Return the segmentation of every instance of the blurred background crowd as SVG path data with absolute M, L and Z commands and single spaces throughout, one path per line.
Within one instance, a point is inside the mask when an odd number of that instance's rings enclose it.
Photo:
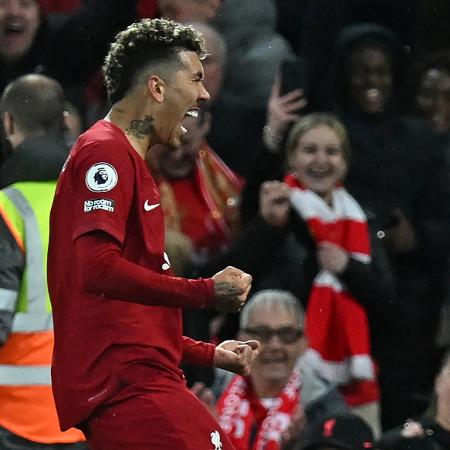
M 204 61 L 205 83 L 212 100 L 194 116 L 185 117 L 186 132 L 181 148 L 163 151 L 159 160 L 152 162 L 166 219 L 167 251 L 176 274 L 189 277 L 210 276 L 227 263 L 253 274 L 253 296 L 241 315 L 224 316 L 207 311 L 185 311 L 185 335 L 213 342 L 237 337 L 261 340 L 262 351 L 249 379 L 189 366 L 184 367 L 189 385 L 210 407 L 239 450 L 291 448 L 328 449 L 399 448 L 450 449 L 450 267 L 450 2 L 443 0 L 0 0 L 0 91 L 21 75 L 36 74 L 51 77 L 61 84 L 65 96 L 39 89 L 32 101 L 17 101 L 24 88 L 2 98 L 3 137 L 0 158 L 0 189 L 19 181 L 53 178 L 78 135 L 109 111 L 99 69 L 114 34 L 138 18 L 161 17 L 190 24 L 204 34 L 209 55 Z M 20 113 L 29 118 L 26 124 L 14 119 Z M 57 119 L 59 110 L 64 113 L 64 123 Z

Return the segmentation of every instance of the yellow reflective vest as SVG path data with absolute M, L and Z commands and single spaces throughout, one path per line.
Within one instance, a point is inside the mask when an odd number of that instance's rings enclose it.
M 54 339 L 51 309 L 46 280 L 47 253 L 49 234 L 48 225 L 51 206 L 57 182 L 32 181 L 16 183 L 0 191 L 0 214 L 20 249 L 24 252 L 25 260 L 19 292 L 0 288 L 0 309 L 14 312 L 11 332 L 5 344 L 0 347 L 0 426 L 30 441 L 49 444 L 78 442 L 84 440 L 82 433 L 72 428 L 64 433 L 60 431 L 51 388 L 51 365 Z

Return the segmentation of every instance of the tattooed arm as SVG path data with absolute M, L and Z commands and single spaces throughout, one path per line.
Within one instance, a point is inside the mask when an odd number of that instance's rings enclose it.
M 217 311 L 227 313 L 239 311 L 245 302 L 251 287 L 252 277 L 238 269 L 228 266 L 227 268 L 219 272 L 213 276 L 215 293 L 215 300 L 214 307 Z

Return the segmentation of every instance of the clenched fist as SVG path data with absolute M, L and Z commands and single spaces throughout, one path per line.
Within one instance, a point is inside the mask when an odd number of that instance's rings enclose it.
M 215 349 L 214 362 L 214 366 L 242 375 L 249 375 L 252 365 L 259 353 L 260 343 L 255 340 L 244 341 L 246 342 L 232 340 L 228 340 L 219 344 Z
M 220 312 L 229 313 L 238 312 L 244 304 L 251 288 L 252 276 L 232 266 L 228 266 L 223 270 L 219 272 L 212 277 L 215 284 L 215 309 Z

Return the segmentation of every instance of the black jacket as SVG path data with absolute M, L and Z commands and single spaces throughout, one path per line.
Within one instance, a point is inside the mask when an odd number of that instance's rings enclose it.
M 426 450 L 446 450 L 450 448 L 450 431 L 445 429 L 434 420 L 426 417 L 422 417 L 418 421 L 421 425 L 424 431 L 424 437 L 420 438 L 406 438 L 401 435 L 402 427 L 395 428 L 384 433 L 379 442 L 379 448 L 382 450 L 405 450 L 409 449 Z

